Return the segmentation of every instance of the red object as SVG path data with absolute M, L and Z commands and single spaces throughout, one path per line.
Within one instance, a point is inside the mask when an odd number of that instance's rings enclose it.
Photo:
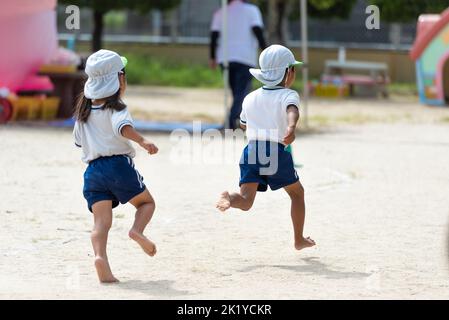
M 411 50 L 410 55 L 411 59 L 415 61 L 418 59 L 427 47 L 428 45 L 449 22 L 449 9 L 447 9 L 440 15 L 439 19 L 434 15 L 420 15 L 418 23 L 418 34 L 414 44 Z
M 17 91 L 39 92 L 51 92 L 54 90 L 54 86 L 49 77 L 47 76 L 42 76 L 32 75 L 27 77 L 23 84 L 19 87 Z
M 10 102 L 7 99 L 3 98 L 0 97 L 0 124 L 6 123 L 7 122 L 11 119 L 12 113 L 12 106 Z

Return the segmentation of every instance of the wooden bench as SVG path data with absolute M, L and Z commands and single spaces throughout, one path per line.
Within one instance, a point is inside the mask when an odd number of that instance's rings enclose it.
M 376 97 L 380 92 L 384 97 L 388 97 L 388 93 L 387 86 L 390 82 L 388 74 L 388 68 L 386 64 L 360 61 L 355 61 L 347 60 L 343 61 L 333 60 L 327 60 L 325 64 L 325 71 L 322 77 L 323 82 L 339 83 L 349 85 L 350 95 L 354 96 L 356 92 L 355 87 L 363 87 L 371 89 Z M 368 72 L 368 75 L 358 74 L 345 74 L 345 70 L 351 70 L 359 72 Z

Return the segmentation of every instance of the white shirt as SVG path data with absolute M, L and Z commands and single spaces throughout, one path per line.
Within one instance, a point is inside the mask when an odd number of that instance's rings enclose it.
M 256 26 L 263 27 L 262 15 L 258 7 L 254 5 L 242 2 L 241 0 L 235 0 L 228 5 L 228 25 L 227 29 L 228 33 L 227 48 L 228 58 L 230 62 L 239 62 L 253 67 L 257 65 L 258 44 L 257 39 L 251 29 Z M 211 26 L 211 31 L 216 31 L 220 32 L 220 36 L 218 40 L 217 63 L 223 63 L 223 53 L 222 10 L 218 9 L 214 14 Z
M 272 141 L 281 143 L 288 127 L 287 107 L 293 105 L 299 108 L 300 100 L 298 93 L 296 91 L 282 87 L 262 87 L 252 92 L 245 97 L 242 106 L 242 111 L 240 116 L 240 120 L 242 124 L 246 125 L 246 134 L 249 141 L 253 140 Z
M 128 139 L 124 138 L 121 134 L 121 130 L 124 126 L 129 125 L 133 126 L 133 121 L 127 109 L 121 111 L 117 111 L 110 109 L 102 109 L 102 106 L 93 106 L 87 122 L 76 121 L 73 133 L 75 144 L 82 149 L 82 161 L 87 163 L 100 157 L 118 155 L 127 155 L 131 157 L 135 157 L 135 151 Z

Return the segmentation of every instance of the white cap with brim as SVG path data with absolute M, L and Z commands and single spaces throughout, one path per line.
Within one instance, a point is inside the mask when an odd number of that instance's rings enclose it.
M 120 89 L 120 84 L 118 74 L 127 64 L 127 59 L 110 50 L 103 50 L 103 49 L 94 53 L 87 59 L 85 71 L 88 76 L 88 79 L 85 84 L 84 89 L 84 96 L 89 99 L 103 99 L 114 95 Z
M 296 60 L 292 52 L 287 48 L 283 46 L 279 45 L 271 45 L 262 52 L 259 58 L 260 69 L 251 68 L 249 71 L 255 78 L 267 86 L 272 87 L 277 85 L 281 83 L 284 77 L 286 69 L 295 66 L 302 65 L 303 63 Z

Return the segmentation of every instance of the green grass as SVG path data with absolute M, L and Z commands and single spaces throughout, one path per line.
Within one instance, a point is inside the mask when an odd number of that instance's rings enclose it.
M 127 76 L 129 84 L 140 85 L 152 85 L 161 86 L 184 87 L 211 88 L 223 88 L 223 82 L 222 73 L 218 70 L 212 70 L 203 64 L 190 64 L 165 60 L 158 58 L 154 58 L 149 55 L 136 54 L 135 52 L 129 53 L 123 52 L 130 62 L 127 67 Z M 416 83 L 391 83 L 388 88 L 391 95 L 402 96 L 417 96 Z M 292 88 L 298 91 L 302 91 L 302 85 L 300 69 L 297 74 L 297 79 Z M 262 84 L 253 78 L 252 87 L 257 89 Z
M 136 85 L 152 85 L 161 86 L 184 87 L 213 88 L 223 88 L 223 76 L 221 70 L 212 70 L 206 66 L 201 64 L 197 64 L 175 63 L 133 53 L 127 53 L 123 53 L 128 59 L 129 63 L 126 69 L 128 83 Z M 296 80 L 293 89 L 300 90 L 302 85 L 300 80 Z M 261 87 L 261 83 L 254 79 L 252 83 L 253 88 Z
M 219 71 L 210 69 L 206 66 L 198 64 L 189 64 L 172 62 L 132 53 L 127 53 L 123 53 L 128 59 L 129 63 L 126 69 L 129 84 L 142 85 L 173 86 L 176 87 L 193 87 L 220 88 L 222 85 L 222 76 Z
M 128 83 L 134 85 L 150 85 L 161 86 L 184 87 L 211 88 L 223 88 L 223 77 L 222 73 L 219 69 L 215 70 L 211 70 L 207 65 L 196 63 L 191 64 L 183 62 L 175 62 L 153 57 L 149 54 L 142 54 L 135 51 L 137 50 L 130 50 L 129 52 L 122 50 L 120 53 L 128 58 L 129 63 L 126 69 Z M 293 87 L 297 90 L 301 90 L 301 81 L 297 80 Z M 261 87 L 261 83 L 254 79 L 252 83 L 253 88 Z
M 184 61 L 173 61 L 173 59 L 157 57 L 153 54 L 151 46 L 135 45 L 123 45 L 111 44 L 107 46 L 110 50 L 115 50 L 128 58 L 129 63 L 127 67 L 127 73 L 128 83 L 134 85 L 149 85 L 160 86 L 183 87 L 210 88 L 223 88 L 223 82 L 222 73 L 218 70 L 211 70 L 207 65 L 207 56 L 204 57 L 204 63 L 191 63 Z M 417 96 L 417 89 L 415 83 L 391 83 L 388 88 L 391 95 L 402 96 Z M 295 90 L 302 91 L 301 70 L 297 70 L 297 79 L 293 86 Z M 84 43 L 79 46 L 80 51 L 85 53 L 89 51 L 89 44 Z M 116 23 L 120 20 L 120 16 L 111 15 L 110 19 Z M 262 85 L 254 79 L 252 83 L 252 88 L 257 88 Z M 183 50 L 174 48 L 173 50 Z

